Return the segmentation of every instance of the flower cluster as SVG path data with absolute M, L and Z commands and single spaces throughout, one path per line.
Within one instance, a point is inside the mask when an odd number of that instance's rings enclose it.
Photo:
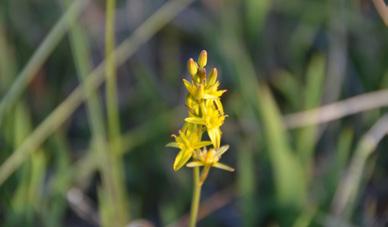
M 175 142 L 171 142 L 166 146 L 177 148 L 180 150 L 176 157 L 172 168 L 176 171 L 186 165 L 188 167 L 203 167 L 201 178 L 202 183 L 206 178 L 211 167 L 214 167 L 229 171 L 234 171 L 234 169 L 219 162 L 222 155 L 226 152 L 229 147 L 228 145 L 220 146 L 222 133 L 220 128 L 223 124 L 226 116 L 224 112 L 220 98 L 226 90 L 218 90 L 220 84 L 217 78 L 217 69 L 213 68 L 208 77 L 205 68 L 207 61 L 207 53 L 204 49 L 200 54 L 197 62 L 190 58 L 187 64 L 192 81 L 190 82 L 183 78 L 183 82 L 188 92 L 185 102 L 188 109 L 188 115 L 183 126 L 178 135 L 173 135 Z M 209 140 L 202 140 L 206 132 Z

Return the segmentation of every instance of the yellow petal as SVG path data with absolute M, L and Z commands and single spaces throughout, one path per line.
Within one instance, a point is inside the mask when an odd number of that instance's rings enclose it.
M 203 163 L 199 161 L 193 161 L 191 162 L 190 162 L 185 166 L 190 167 L 192 168 L 195 167 L 203 166 Z
M 212 142 L 210 141 L 203 141 L 199 142 L 193 145 L 193 149 L 198 149 L 212 144 Z
M 224 93 L 228 90 L 223 89 L 225 90 L 219 90 L 215 92 L 217 95 L 219 97 L 223 95 L 223 93 Z
M 234 168 L 228 166 L 224 164 L 218 162 L 214 164 L 213 163 L 213 167 L 228 171 L 233 172 L 235 171 Z
M 215 148 L 219 148 L 220 144 L 221 136 L 221 132 L 219 128 L 214 128 L 212 129 L 208 129 L 208 133 L 209 137 L 211 140 Z
M 194 124 L 199 124 L 204 125 L 206 124 L 204 120 L 202 118 L 194 117 L 189 117 L 184 119 L 186 120 L 184 121 Z
M 216 155 L 217 157 L 221 157 L 229 148 L 229 145 L 225 145 L 223 146 L 222 146 L 218 149 L 217 150 Z
M 204 100 L 205 99 L 217 99 L 219 96 L 218 97 L 216 93 L 206 93 L 202 96 Z
M 220 100 L 221 99 L 216 99 L 215 102 L 216 105 L 218 110 L 220 111 L 221 115 L 225 114 L 224 113 L 223 105 L 222 104 Z
M 185 150 L 181 150 L 176 157 L 174 162 L 173 167 L 174 171 L 178 171 L 181 168 L 188 162 L 192 155 L 192 151 Z
M 181 80 L 183 81 L 184 85 L 188 91 L 191 95 L 195 95 L 195 88 L 190 82 L 185 79 Z

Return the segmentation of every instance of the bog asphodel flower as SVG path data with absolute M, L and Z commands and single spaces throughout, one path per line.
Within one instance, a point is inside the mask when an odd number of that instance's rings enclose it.
M 188 71 L 191 77 L 191 82 L 183 78 L 183 83 L 188 92 L 185 102 L 188 112 L 188 117 L 184 119 L 184 124 L 178 135 L 173 135 L 175 141 L 166 145 L 180 149 L 173 164 L 173 169 L 176 171 L 186 165 L 188 167 L 201 167 L 201 184 L 205 180 L 211 167 L 222 169 L 228 171 L 234 171 L 234 169 L 226 165 L 219 162 L 220 158 L 228 149 L 228 145 L 221 146 L 221 139 L 222 133 L 221 128 L 227 115 L 225 115 L 222 103 L 220 99 L 223 94 L 227 90 L 219 90 L 220 82 L 217 80 L 218 74 L 217 68 L 213 68 L 208 77 L 205 69 L 207 62 L 207 53 L 204 49 L 200 54 L 197 62 L 190 58 L 187 63 Z M 207 135 L 210 141 L 203 139 Z

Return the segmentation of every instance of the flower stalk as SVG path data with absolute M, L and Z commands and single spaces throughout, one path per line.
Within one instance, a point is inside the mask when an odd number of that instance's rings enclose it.
M 199 205 L 200 201 L 200 197 L 202 185 L 200 182 L 200 172 L 199 167 L 195 167 L 193 170 L 193 183 L 194 181 L 193 190 L 193 194 L 191 208 L 190 219 L 189 223 L 189 227 L 195 227 L 198 214 Z

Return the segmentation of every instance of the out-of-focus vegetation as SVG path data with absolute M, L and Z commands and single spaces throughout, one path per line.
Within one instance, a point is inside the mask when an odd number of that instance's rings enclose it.
M 388 224 L 388 158 L 385 135 L 388 131 L 388 117 L 384 117 L 388 103 L 388 31 L 370 0 L 317 0 L 240 0 L 156 0 L 120 0 L 106 9 L 106 1 L 69 0 L 47 1 L 21 0 L 1 0 L 0 8 L 0 226 L 115 226 L 186 226 L 190 205 L 192 182 L 191 171 L 183 169 L 174 174 L 172 167 L 175 150 L 164 147 L 184 117 L 184 89 L 180 79 L 187 77 L 186 60 L 206 48 L 211 61 L 207 64 L 218 68 L 223 87 L 229 90 L 222 99 L 228 117 L 223 128 L 223 141 L 232 146 L 222 161 L 237 168 L 234 174 L 212 170 L 202 190 L 202 199 L 199 214 L 199 226 L 381 226 Z M 311 109 L 315 111 L 302 114 L 298 113 Z M 112 53 L 115 42 L 117 49 Z

